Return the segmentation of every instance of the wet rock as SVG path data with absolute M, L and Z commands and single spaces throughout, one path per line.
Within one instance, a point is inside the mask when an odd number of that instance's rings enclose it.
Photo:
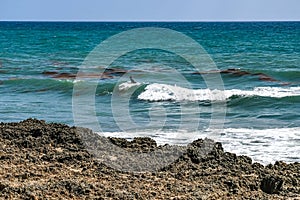
M 104 70 L 95 70 L 95 72 L 93 73 L 85 73 L 81 72 L 77 73 L 70 72 L 52 71 L 46 71 L 42 72 L 43 75 L 51 78 L 58 79 L 74 79 L 78 76 L 81 78 L 91 78 L 110 79 L 115 77 L 113 76 L 121 76 L 128 72 L 128 70 L 117 68 L 107 68 L 103 73 L 102 71 Z
M 260 187 L 262 191 L 263 191 L 269 194 L 279 193 L 282 189 L 283 184 L 283 180 L 280 178 L 276 176 L 270 175 L 268 175 L 262 179 Z

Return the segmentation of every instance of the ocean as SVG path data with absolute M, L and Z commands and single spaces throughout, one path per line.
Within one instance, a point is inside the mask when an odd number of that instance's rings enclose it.
M 222 143 L 225 150 L 239 154 L 250 156 L 253 160 L 264 164 L 273 163 L 277 160 L 288 162 L 300 162 L 300 22 L 0 22 L 0 122 L 15 122 L 29 118 L 35 118 L 72 125 L 85 125 L 106 136 L 114 136 L 129 139 L 140 136 L 146 136 L 154 139 L 160 144 L 172 144 L 185 145 L 198 138 L 210 137 Z M 201 48 L 201 54 L 204 65 L 197 69 L 191 62 L 199 57 L 196 50 L 184 41 L 195 41 Z M 103 66 L 104 60 L 113 60 L 107 66 Z M 101 44 L 106 47 L 105 51 L 101 49 L 96 48 Z M 130 37 L 121 38 L 123 33 L 128 33 Z M 118 50 L 123 51 L 120 55 L 113 55 Z M 93 95 L 88 96 L 82 95 L 85 91 Z M 89 60 L 92 56 L 97 57 L 93 62 Z M 135 49 L 128 44 L 136 44 Z M 108 44 L 113 40 L 115 46 Z

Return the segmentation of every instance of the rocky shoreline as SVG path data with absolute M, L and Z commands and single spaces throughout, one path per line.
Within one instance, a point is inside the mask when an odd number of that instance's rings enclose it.
M 86 129 L 80 129 L 62 124 L 52 123 L 34 119 L 30 119 L 17 123 L 0 123 L 0 161 L 1 165 L 0 176 L 0 199 L 122 199 L 300 199 L 300 163 L 286 163 L 278 161 L 273 165 L 264 166 L 258 163 L 253 163 L 250 157 L 240 156 L 224 151 L 221 144 L 201 139 L 197 140 L 185 147 L 177 147 L 176 155 L 172 154 L 168 158 L 174 158 L 162 166 L 156 165 L 163 161 L 153 161 L 154 165 L 160 167 L 148 172 L 145 167 L 149 166 L 149 163 L 143 163 L 137 155 L 154 152 L 164 152 L 175 147 L 170 145 L 158 146 L 155 141 L 149 138 L 136 138 L 132 141 L 118 138 L 106 138 L 98 136 Z M 143 166 L 139 169 L 123 168 L 121 156 L 115 158 L 120 168 L 108 165 L 104 162 L 107 156 L 93 154 L 91 149 L 100 148 L 107 141 L 124 152 L 135 153 L 131 158 L 137 160 L 137 166 Z M 87 147 L 85 135 L 89 134 L 89 138 L 93 138 L 92 142 L 97 141 L 97 147 L 91 146 Z M 208 144 L 212 146 L 208 153 L 202 154 Z

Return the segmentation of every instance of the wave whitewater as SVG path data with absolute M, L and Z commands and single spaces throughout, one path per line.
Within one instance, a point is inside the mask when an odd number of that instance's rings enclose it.
M 139 100 L 154 101 L 224 101 L 229 99 L 235 96 L 246 97 L 258 96 L 263 97 L 280 98 L 296 96 L 300 96 L 300 87 L 256 87 L 252 90 L 242 90 L 238 89 L 222 90 L 200 89 L 190 89 L 177 86 L 173 86 L 171 85 L 154 83 L 149 85 L 145 87 L 145 91 L 141 93 L 138 97 Z

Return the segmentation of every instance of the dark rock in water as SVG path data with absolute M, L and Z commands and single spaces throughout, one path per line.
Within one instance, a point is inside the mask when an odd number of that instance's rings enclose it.
M 65 72 L 61 73 L 59 73 L 53 76 L 53 78 L 62 79 L 75 79 L 76 78 L 76 74 L 69 73 Z
M 234 68 L 228 68 L 230 69 L 221 70 L 217 70 L 201 72 L 195 72 L 192 74 L 209 74 L 213 73 L 230 74 L 238 77 L 243 76 L 249 75 L 252 76 L 257 76 L 259 80 L 263 81 L 272 82 L 278 82 L 284 85 L 288 85 L 291 83 L 285 83 L 278 80 L 266 74 L 262 73 L 253 73 Z
M 112 74 L 118 74 L 122 75 L 128 72 L 127 70 L 119 68 L 107 68 L 106 70 L 105 68 L 105 73 Z
M 264 177 L 262 181 L 260 186 L 261 190 L 269 194 L 273 194 L 278 193 L 282 190 L 283 182 L 284 181 L 280 178 L 276 176 L 269 175 L 265 177 Z
M 42 74 L 45 75 L 55 75 L 59 74 L 59 72 L 53 71 L 43 71 Z

